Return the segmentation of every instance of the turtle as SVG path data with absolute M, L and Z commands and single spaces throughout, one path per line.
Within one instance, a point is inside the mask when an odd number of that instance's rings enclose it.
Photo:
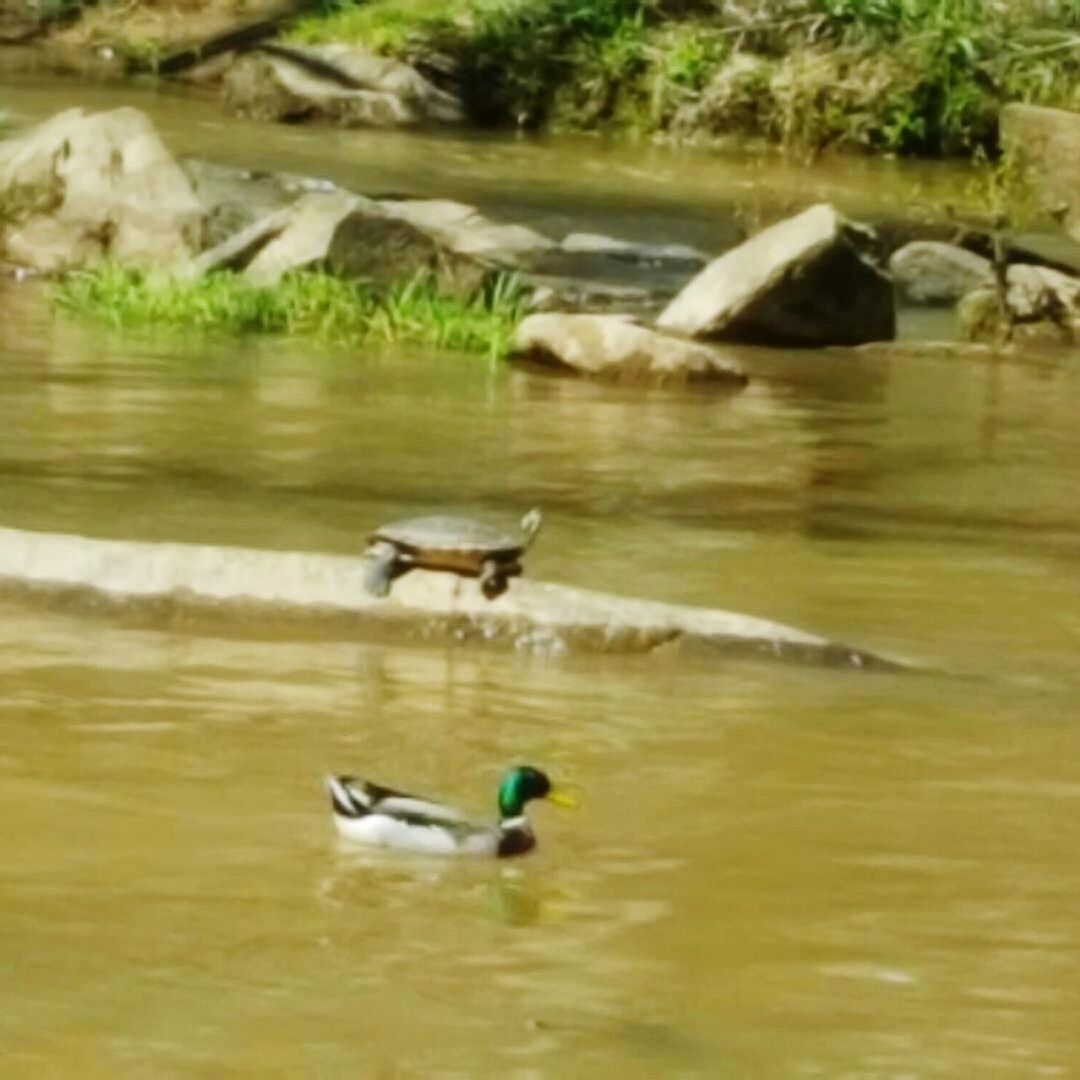
M 541 510 L 533 508 L 520 520 L 521 534 L 516 535 L 469 518 L 441 515 L 412 518 L 378 527 L 370 536 L 367 552 L 369 563 L 364 576 L 364 588 L 377 598 L 386 596 L 394 579 L 414 568 L 445 571 L 468 577 L 477 577 L 484 596 L 492 601 L 506 590 L 509 578 L 522 572 L 520 558 L 535 539 L 542 522 Z

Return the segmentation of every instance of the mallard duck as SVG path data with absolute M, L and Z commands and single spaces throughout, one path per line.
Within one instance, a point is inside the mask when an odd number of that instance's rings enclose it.
M 569 793 L 557 790 L 543 771 L 529 766 L 518 766 L 507 772 L 498 789 L 499 821 L 491 824 L 471 823 L 458 809 L 350 776 L 328 777 L 326 781 L 336 826 L 341 836 L 363 843 L 428 854 L 504 857 L 526 853 L 535 846 L 536 839 L 524 811 L 525 804 L 533 799 L 544 798 L 562 807 L 576 806 L 576 799 Z

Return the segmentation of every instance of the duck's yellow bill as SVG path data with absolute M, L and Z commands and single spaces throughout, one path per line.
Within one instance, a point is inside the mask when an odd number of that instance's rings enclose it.
M 576 794 L 565 789 L 553 788 L 548 792 L 547 799 L 555 805 L 565 809 L 576 809 L 580 804 L 580 800 Z

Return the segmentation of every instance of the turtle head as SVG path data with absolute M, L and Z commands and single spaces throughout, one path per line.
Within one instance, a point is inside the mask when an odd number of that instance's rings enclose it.
M 524 546 L 528 546 L 532 543 L 540 529 L 542 524 L 542 513 L 539 508 L 535 507 L 526 512 L 521 521 L 520 526 L 524 536 Z
M 546 774 L 537 768 L 525 765 L 513 768 L 505 776 L 499 788 L 498 795 L 499 814 L 503 818 L 519 817 L 523 812 L 526 803 L 534 799 L 545 798 L 559 806 L 570 807 L 577 804 L 572 796 L 555 788 Z

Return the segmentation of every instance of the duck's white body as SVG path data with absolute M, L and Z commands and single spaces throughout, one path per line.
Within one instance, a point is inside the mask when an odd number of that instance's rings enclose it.
M 335 824 L 340 835 L 352 841 L 424 854 L 491 857 L 521 853 L 532 847 L 535 841 L 525 816 L 506 818 L 496 824 L 485 825 L 470 823 L 458 809 L 351 777 L 328 777 L 326 782 L 331 801 Z

